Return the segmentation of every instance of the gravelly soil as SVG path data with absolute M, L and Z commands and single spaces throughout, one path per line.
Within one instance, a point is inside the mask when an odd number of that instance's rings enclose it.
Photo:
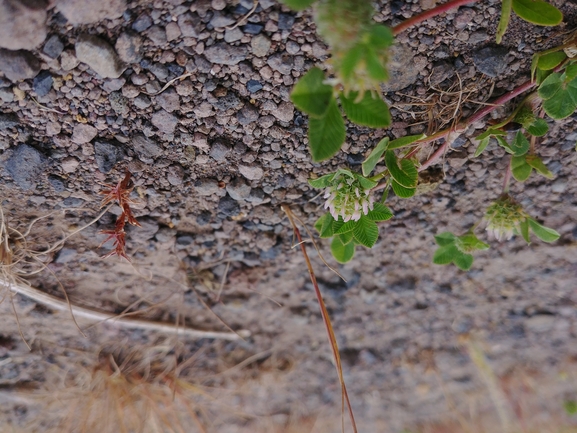
M 182 359 L 200 350 L 198 376 L 224 371 L 252 356 L 254 361 L 213 384 L 236 391 L 234 398 L 222 398 L 233 408 L 256 417 L 245 419 L 224 413 L 215 419 L 214 432 L 288 431 L 287 424 L 320 418 L 315 431 L 339 431 L 340 394 L 326 336 L 303 259 L 292 245 L 292 231 L 279 206 L 284 202 L 311 227 L 322 212 L 322 200 L 305 182 L 312 173 L 320 175 L 341 165 L 359 168 L 365 153 L 384 135 L 395 137 L 428 131 L 450 121 L 459 79 L 469 98 L 457 111 L 464 118 L 491 96 L 497 96 L 527 80 L 531 53 L 558 44 L 564 38 L 559 29 L 536 28 L 514 18 L 502 45 L 509 51 L 497 66 L 504 72 L 495 79 L 480 73 L 473 60 L 478 49 L 492 45 L 499 9 L 498 1 L 481 1 L 401 34 L 398 40 L 416 56 L 390 83 L 398 91 L 386 93 L 395 123 L 385 132 L 350 126 L 343 152 L 324 164 L 311 164 L 306 143 L 306 119 L 289 102 L 290 87 L 307 69 L 327 58 L 326 46 L 317 37 L 309 13 L 296 14 L 269 0 L 263 1 L 245 25 L 230 29 L 250 7 L 250 2 L 198 1 L 108 2 L 109 18 L 91 22 L 72 0 L 48 9 L 47 42 L 32 52 L 43 71 L 34 79 L 0 78 L 0 136 L 3 210 L 9 225 L 23 227 L 34 218 L 55 212 L 31 229 L 30 244 L 43 247 L 97 216 L 103 184 L 118 183 L 128 168 L 134 178 L 134 212 L 142 227 L 128 228 L 127 251 L 134 266 L 115 258 L 100 259 L 110 248 L 100 231 L 111 229 L 121 209 L 114 207 L 96 223 L 69 239 L 45 272 L 29 281 L 34 287 L 62 298 L 61 284 L 74 304 L 120 314 L 131 305 L 149 319 L 171 323 L 183 316 L 188 326 L 210 330 L 226 330 L 204 304 L 208 305 L 230 328 L 250 330 L 252 337 L 242 342 L 179 339 L 178 351 Z M 561 240 L 551 245 L 537 241 L 528 246 L 516 238 L 477 255 L 471 272 L 431 265 L 435 234 L 447 230 L 462 234 L 482 218 L 485 208 L 499 196 L 507 160 L 502 149 L 489 148 L 482 157 L 473 161 L 475 128 L 456 142 L 442 161 L 441 184 L 410 200 L 390 199 L 395 218 L 380 227 L 380 242 L 371 251 L 358 251 L 352 263 L 338 267 L 348 282 L 339 280 L 310 249 L 343 356 L 346 378 L 361 431 L 397 432 L 416 423 L 430 423 L 464 413 L 494 414 L 485 381 L 491 375 L 470 360 L 472 341 L 480 345 L 519 417 L 558 417 L 564 401 L 575 397 L 577 346 L 577 184 L 572 180 L 576 163 L 574 118 L 553 124 L 537 151 L 557 177 L 552 182 L 533 176 L 523 184 L 514 183 L 511 192 L 532 216 L 561 233 Z M 74 371 L 111 347 L 133 348 L 175 344 L 174 338 L 158 332 L 122 329 L 112 322 L 89 327 L 82 338 L 67 312 L 56 312 L 19 295 L 13 297 L 22 331 L 32 351 L 20 340 L 10 301 L 1 303 L 0 388 L 9 403 L 2 406 L 2 421 L 30 430 L 40 416 L 36 405 L 16 399 L 25 384 L 43 388 L 54 371 Z M 435 1 L 380 2 L 375 20 L 392 26 Z M 110 43 L 93 68 L 75 59 L 86 32 Z M 577 5 L 552 0 L 566 12 L 566 30 L 574 27 Z M 190 73 L 155 96 L 171 79 Z M 324 257 L 330 257 L 327 243 L 320 243 Z

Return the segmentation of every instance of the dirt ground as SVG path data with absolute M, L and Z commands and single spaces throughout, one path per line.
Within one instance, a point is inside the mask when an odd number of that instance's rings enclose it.
M 551 0 L 566 13 L 563 28 L 538 28 L 514 18 L 502 44 L 508 51 L 501 74 L 494 78 L 480 72 L 473 61 L 477 50 L 493 44 L 500 8 L 499 1 L 484 0 L 438 17 L 397 37 L 414 58 L 390 82 L 407 86 L 385 93 L 395 123 L 387 130 L 376 131 L 350 125 L 344 150 L 325 164 L 311 163 L 306 144 L 306 120 L 289 102 L 290 86 L 309 69 L 326 59 L 327 49 L 317 35 L 309 12 L 295 13 L 271 0 L 262 1 L 246 23 L 233 27 L 251 9 L 252 1 L 194 0 L 81 2 L 64 0 L 46 6 L 47 37 L 31 52 L 48 77 L 13 79 L 0 71 L 0 139 L 2 175 L 0 194 L 6 226 L 23 232 L 39 216 L 26 235 L 28 264 L 18 269 L 35 275 L 4 280 L 9 284 L 32 287 L 65 305 L 64 290 L 72 305 L 111 315 L 130 315 L 127 326 L 114 319 L 96 322 L 70 312 L 4 289 L 0 309 L 0 432 L 123 431 L 116 424 L 131 417 L 129 401 L 140 401 L 133 414 L 145 413 L 149 431 L 266 432 L 338 432 L 341 427 L 341 394 L 326 334 L 305 264 L 280 205 L 284 203 L 310 228 L 322 213 L 322 198 L 305 182 L 311 174 L 321 175 L 343 165 L 356 169 L 379 138 L 421 133 L 450 125 L 455 112 L 463 117 L 528 79 L 531 54 L 563 42 L 564 32 L 576 27 L 577 3 Z M 441 161 L 426 193 L 408 200 L 388 199 L 396 218 L 380 225 L 380 240 L 372 250 L 358 250 L 350 264 L 335 265 L 327 241 L 318 242 L 323 256 L 344 275 L 346 283 L 325 267 L 312 246 L 308 247 L 339 343 L 347 385 L 360 432 L 577 432 L 577 419 L 568 408 L 577 398 L 577 184 L 573 179 L 577 164 L 575 118 L 551 124 L 537 151 L 556 176 L 552 181 L 533 175 L 526 183 L 512 183 L 511 193 L 533 217 L 562 234 L 556 243 L 490 240 L 491 249 L 478 253 L 471 271 L 433 265 L 434 235 L 447 230 L 462 234 L 481 219 L 487 206 L 499 196 L 508 159 L 495 145 L 475 160 L 473 138 L 486 123 L 470 128 Z M 134 180 L 133 211 L 142 227 L 128 227 L 126 241 L 130 263 L 115 256 L 102 258 L 112 247 L 101 230 L 111 230 L 121 210 L 118 205 L 46 256 L 32 254 L 55 244 L 99 215 L 104 184 L 118 184 L 128 168 Z M 85 33 L 109 42 L 125 66 L 99 59 L 99 73 L 76 58 Z M 377 1 L 377 21 L 393 26 L 433 5 L 436 1 Z M 126 378 L 130 392 L 107 395 L 102 389 L 121 389 L 119 376 Z M 183 421 L 162 423 L 163 410 L 174 410 Z M 217 338 L 203 338 L 184 329 L 218 332 Z M 134 326 L 137 318 L 169 327 Z M 147 412 L 144 401 L 160 401 Z

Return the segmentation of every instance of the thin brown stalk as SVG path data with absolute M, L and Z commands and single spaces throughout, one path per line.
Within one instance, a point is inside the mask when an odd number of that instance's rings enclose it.
M 308 256 L 306 248 L 299 230 L 296 225 L 294 215 L 288 206 L 282 204 L 281 208 L 287 216 L 293 229 L 293 231 L 298 241 L 307 266 L 311 282 L 314 288 L 321 312 L 331 347 L 341 387 L 341 403 L 344 410 L 344 402 L 346 402 L 353 430 L 354 433 L 358 433 L 354 416 L 347 390 L 344 378 L 343 371 L 338 345 L 332 324 L 321 293 L 316 278 L 312 264 Z M 344 418 L 343 420 L 343 432 L 344 430 Z

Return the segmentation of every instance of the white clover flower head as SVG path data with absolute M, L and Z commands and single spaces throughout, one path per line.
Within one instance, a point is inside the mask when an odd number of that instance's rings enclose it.
M 500 198 L 491 204 L 487 209 L 484 218 L 487 224 L 486 231 L 498 241 L 510 240 L 514 234 L 520 233 L 520 225 L 528 218 L 528 214 L 523 210 L 522 206 L 513 199 L 507 194 L 503 194 Z
M 371 195 L 371 189 L 363 188 L 358 175 L 347 170 L 339 170 L 335 175 L 326 189 L 324 194 L 325 202 L 324 208 L 329 210 L 334 219 L 338 220 L 340 216 L 346 222 L 351 220 L 358 221 L 362 215 L 366 215 L 374 206 L 374 201 Z

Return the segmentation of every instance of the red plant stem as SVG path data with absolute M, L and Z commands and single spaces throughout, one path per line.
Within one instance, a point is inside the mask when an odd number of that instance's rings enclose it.
M 493 111 L 507 102 L 534 87 L 536 83 L 532 81 L 528 81 L 513 90 L 499 97 L 488 106 L 480 110 L 464 121 L 460 122 L 457 126 L 440 131 L 437 133 L 420 141 L 416 142 L 418 144 L 426 144 L 441 138 L 446 138 L 451 132 L 460 133 L 464 132 L 470 125 L 480 120 Z M 419 171 L 423 171 L 434 163 L 444 154 L 446 150 L 451 144 L 452 140 L 446 139 L 444 143 L 434 152 L 432 156 L 421 164 Z M 406 156 L 411 157 L 419 151 L 419 146 Z
M 397 35 L 402 32 L 411 27 L 429 19 L 430 18 L 437 16 L 450 10 L 464 5 L 475 3 L 480 0 L 452 0 L 442 5 L 440 5 L 432 9 L 415 16 L 404 21 L 392 29 L 394 35 Z

